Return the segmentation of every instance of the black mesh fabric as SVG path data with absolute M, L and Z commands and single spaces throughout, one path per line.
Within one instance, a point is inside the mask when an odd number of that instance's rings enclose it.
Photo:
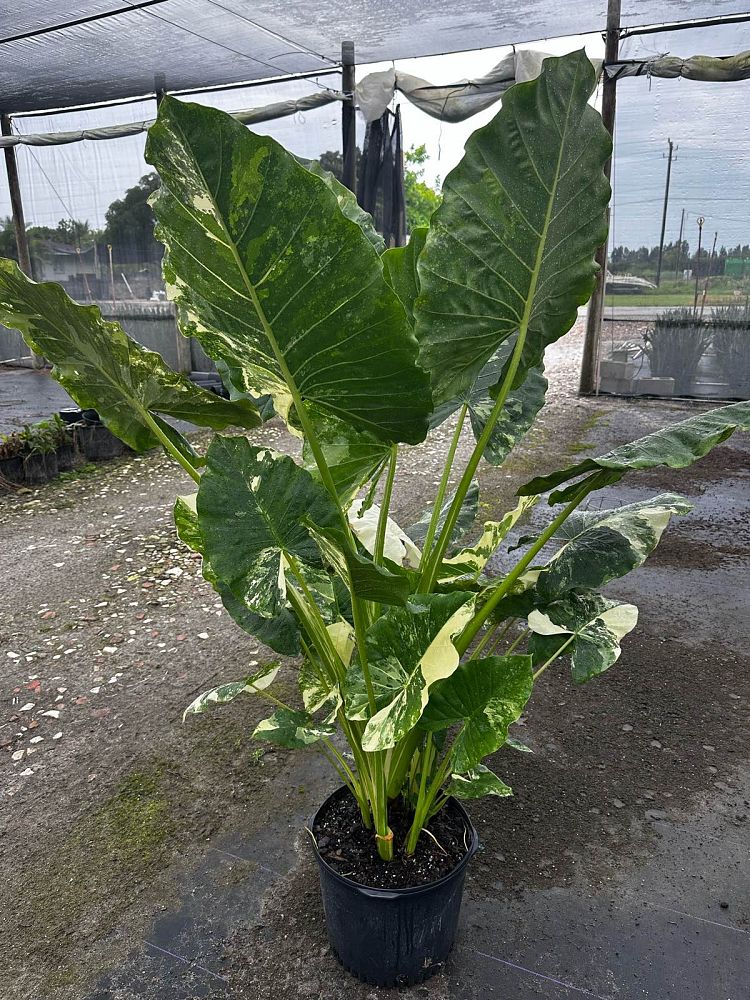
M 373 216 L 376 227 L 382 235 L 388 247 L 405 245 L 406 234 L 402 134 L 400 111 L 397 107 L 395 114 L 388 109 L 381 118 L 368 124 L 360 163 L 357 193 L 359 204 Z

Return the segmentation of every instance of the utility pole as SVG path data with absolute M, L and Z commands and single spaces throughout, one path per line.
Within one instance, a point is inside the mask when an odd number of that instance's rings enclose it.
M 595 259 L 599 267 L 595 288 L 588 305 L 579 388 L 579 392 L 584 395 L 594 393 L 598 387 L 598 354 L 606 281 L 608 243 L 606 241 L 596 252 Z M 619 50 L 621 0 L 608 0 L 602 92 L 602 121 L 610 135 L 614 136 L 616 103 L 616 79 L 608 76 L 606 69 L 608 64 L 613 64 L 617 61 Z M 611 156 L 604 165 L 604 173 L 608 180 L 611 175 Z
M 675 272 L 675 280 L 679 279 L 679 268 L 681 257 L 683 235 L 685 215 L 685 210 L 683 207 L 682 211 L 677 250 Z
M 697 254 L 696 259 L 696 266 L 694 304 L 694 315 L 697 311 L 700 258 L 702 238 L 702 230 L 705 220 L 703 216 L 698 216 L 697 221 L 699 230 Z
M 342 89 L 344 96 L 342 111 L 342 141 L 343 159 L 342 182 L 350 191 L 355 192 L 356 187 L 356 116 L 355 93 L 356 78 L 355 63 L 355 53 L 353 41 L 343 41 L 341 48 L 342 76 Z
M 666 223 L 668 206 L 671 172 L 673 154 L 675 147 L 670 137 L 667 144 L 669 149 L 665 189 L 662 220 L 656 278 L 656 282 L 657 288 L 660 284 Z

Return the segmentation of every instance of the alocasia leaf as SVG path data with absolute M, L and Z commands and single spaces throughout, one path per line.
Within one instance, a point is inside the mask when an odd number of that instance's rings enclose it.
M 430 372 L 436 405 L 465 392 L 502 343 L 518 330 L 525 340 L 516 385 L 523 383 L 526 371 L 540 363 L 546 346 L 565 334 L 576 320 L 578 307 L 592 295 L 597 267 L 593 256 L 607 235 L 606 208 L 611 191 L 602 169 L 611 152 L 611 141 L 598 113 L 588 103 L 597 78 L 584 50 L 544 61 L 540 78 L 508 89 L 497 117 L 469 138 L 464 157 L 444 181 L 442 202 L 432 217 L 426 244 L 418 260 L 420 290 L 414 309 L 421 364 Z
M 260 722 L 252 734 L 252 738 L 261 739 L 291 749 L 302 749 L 335 734 L 335 729 L 332 725 L 316 721 L 306 712 L 280 708 L 275 711 L 272 716 Z
M 418 569 L 420 564 L 421 553 L 410 537 L 392 518 L 387 517 L 383 555 L 386 559 L 397 565 Z M 362 512 L 362 505 L 354 503 L 349 512 L 349 523 L 356 537 L 370 554 L 374 554 L 378 521 L 380 516 L 380 506 L 373 503 Z
M 14 261 L 0 259 L 0 322 L 19 331 L 32 349 L 53 363 L 53 375 L 82 408 L 95 408 L 107 427 L 133 449 L 139 452 L 160 444 L 145 420 L 145 415 L 163 414 L 219 430 L 229 425 L 252 428 L 261 423 L 257 408 L 248 400 L 228 401 L 195 385 L 190 379 L 171 370 L 159 355 L 134 342 L 117 323 L 104 320 L 97 306 L 76 304 L 57 283 L 36 283 L 25 276 Z M 180 434 L 168 425 L 159 424 L 179 448 L 189 447 Z
M 281 668 L 279 662 L 273 662 L 265 665 L 251 675 L 239 681 L 222 684 L 199 695 L 185 710 L 183 714 L 183 722 L 189 714 L 202 714 L 217 705 L 223 705 L 233 700 L 241 694 L 250 694 L 257 693 L 267 688 L 272 684 Z
M 483 455 L 485 460 L 496 467 L 502 465 L 508 455 L 529 429 L 537 415 L 544 405 L 548 384 L 541 364 L 528 370 L 525 380 L 516 388 L 510 391 L 500 414 L 495 423 Z M 478 441 L 484 432 L 495 403 L 495 394 L 505 366 L 517 338 L 513 337 L 504 343 L 483 368 L 470 387 L 453 399 L 446 402 L 436 408 L 431 418 L 431 427 L 437 427 L 462 406 L 466 405 L 474 438 Z
M 299 160 L 303 165 L 314 174 L 322 179 L 336 197 L 339 207 L 344 215 L 358 225 L 377 253 L 381 256 L 385 250 L 385 243 L 381 234 L 376 230 L 372 216 L 359 205 L 356 195 L 337 179 L 333 173 L 323 168 L 319 161 L 315 160 L 309 161 Z
M 368 482 L 390 456 L 391 444 L 380 439 L 370 432 L 353 427 L 345 421 L 317 407 L 308 407 L 315 434 L 326 461 L 340 501 L 345 508 L 349 506 L 363 485 Z M 315 480 L 320 480 L 319 471 L 309 443 L 306 439 L 303 444 L 303 462 Z
M 255 394 L 271 394 L 278 415 L 297 427 L 304 414 L 289 412 L 303 401 L 385 440 L 420 442 L 425 436 L 431 403 L 427 376 L 416 364 L 417 346 L 402 305 L 384 278 L 380 257 L 360 226 L 344 215 L 332 190 L 270 137 L 256 135 L 224 112 L 166 97 L 160 104 L 158 119 L 149 131 L 145 157 L 160 173 L 161 185 L 153 201 L 158 237 L 166 244 L 163 267 L 169 295 L 176 302 L 183 331 L 198 338 L 208 355 L 226 361 L 239 388 Z
M 500 521 L 489 521 L 485 522 L 482 534 L 476 543 L 443 560 L 439 575 L 440 582 L 466 576 L 476 581 L 486 564 L 508 533 L 524 514 L 534 506 L 538 497 L 521 498 L 515 509 L 506 513 Z
M 369 628 L 366 639 L 367 658 L 375 691 L 377 712 L 370 717 L 361 665 L 356 660 L 347 672 L 344 693 L 347 717 L 368 719 L 362 739 L 362 747 L 369 751 L 386 749 L 395 745 L 418 721 L 427 703 L 431 687 L 439 680 L 450 675 L 459 665 L 459 657 L 452 640 L 468 624 L 474 609 L 474 595 L 458 592 L 450 594 L 415 595 L 407 608 L 391 608 Z
M 312 715 L 322 711 L 322 723 L 326 725 L 332 724 L 342 701 L 338 686 L 333 684 L 324 677 L 309 660 L 305 659 L 298 673 L 298 682 L 305 709 Z
M 195 504 L 196 494 L 177 498 L 174 509 L 174 519 L 179 538 L 192 549 L 202 555 L 202 575 L 214 588 L 219 595 L 225 608 L 239 627 L 278 653 L 295 657 L 300 652 L 299 633 L 294 616 L 286 606 L 272 619 L 253 612 L 231 592 L 228 586 L 218 579 L 205 555 L 203 539 L 199 528 Z
M 607 599 L 597 593 L 581 590 L 571 592 L 559 600 L 545 606 L 544 611 L 534 610 L 528 615 L 528 626 L 532 631 L 529 646 L 537 666 L 564 652 L 571 655 L 573 680 L 580 684 L 605 671 L 617 661 L 621 653 L 620 640 L 637 625 L 638 611 L 635 606 Z
M 446 788 L 446 793 L 460 799 L 474 799 L 490 795 L 505 797 L 512 795 L 512 789 L 490 770 L 482 764 L 479 764 L 465 774 L 453 774 Z
M 402 247 L 388 248 L 383 255 L 383 264 L 387 280 L 396 293 L 405 308 L 412 326 L 414 322 L 414 304 L 419 292 L 419 281 L 417 267 L 417 262 L 426 240 L 428 227 L 417 227 L 412 231 L 408 244 Z
M 617 447 L 597 458 L 589 458 L 566 469 L 531 480 L 518 491 L 520 495 L 543 493 L 555 487 L 588 474 L 591 479 L 599 473 L 606 473 L 608 478 L 601 480 L 604 485 L 618 481 L 627 471 L 653 468 L 663 465 L 672 468 L 685 468 L 707 454 L 712 448 L 726 440 L 737 430 L 750 431 L 750 402 L 745 401 L 716 408 L 673 424 L 637 440 Z M 566 502 L 581 486 L 577 483 L 550 496 L 550 503 Z
M 505 655 L 469 660 L 463 663 L 447 678 L 434 686 L 420 723 L 421 727 L 434 731 L 440 731 L 454 725 L 462 726 L 454 742 L 453 770 L 461 775 L 476 768 L 483 758 L 499 749 L 506 742 L 509 726 L 518 720 L 531 694 L 533 684 L 531 656 L 526 655 Z
M 228 438 L 217 435 L 206 454 L 206 470 L 202 477 L 196 503 L 198 522 L 206 556 L 214 573 L 248 609 L 264 617 L 274 617 L 286 604 L 286 566 L 291 559 L 314 567 L 322 565 L 319 550 L 303 521 L 303 517 L 323 527 L 340 523 L 339 513 L 325 490 L 289 457 L 251 445 L 244 437 Z
M 537 591 L 544 601 L 577 587 L 595 588 L 624 575 L 642 564 L 658 543 L 672 515 L 685 515 L 692 509 L 692 505 L 676 494 L 664 494 L 645 501 L 633 503 L 609 510 L 581 512 L 573 513 L 565 526 L 567 540 L 540 573 L 536 583 Z

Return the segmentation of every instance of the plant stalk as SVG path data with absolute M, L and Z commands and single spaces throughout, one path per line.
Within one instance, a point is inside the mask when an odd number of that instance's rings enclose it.
M 187 473 L 195 482 L 199 484 L 201 480 L 201 475 L 161 429 L 148 410 L 142 409 L 140 414 L 152 432 L 158 439 L 169 455 L 178 462 Z
M 422 562 L 426 565 L 434 540 L 450 478 L 456 453 L 469 405 L 465 403 L 460 409 L 455 430 L 451 440 L 439 486 L 433 506 L 432 512 L 423 548 Z

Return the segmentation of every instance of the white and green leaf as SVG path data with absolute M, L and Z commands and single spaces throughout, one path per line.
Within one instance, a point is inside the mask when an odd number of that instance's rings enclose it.
M 390 562 L 400 566 L 416 569 L 420 567 L 421 553 L 411 538 L 392 518 L 387 517 L 383 555 Z M 381 509 L 378 504 L 373 503 L 363 511 L 362 501 L 355 501 L 349 511 L 349 523 L 355 535 L 367 551 L 372 555 L 375 551 L 376 535 Z
M 526 497 L 521 499 L 514 509 L 506 513 L 500 521 L 489 521 L 485 522 L 482 534 L 475 544 L 462 550 L 453 556 L 443 559 L 439 576 L 440 582 L 464 578 L 477 580 L 491 557 L 495 552 L 500 544 L 514 526 L 537 502 L 538 497 Z
M 512 796 L 512 789 L 495 774 L 482 764 L 477 764 L 476 767 L 464 774 L 452 774 L 451 779 L 445 790 L 447 794 L 459 799 L 469 800 L 491 795 L 502 797 Z
M 252 738 L 261 739 L 291 749 L 303 749 L 323 739 L 327 739 L 336 733 L 332 725 L 316 721 L 309 713 L 283 708 L 275 710 L 273 715 L 259 723 L 252 734 Z
M 201 714 L 217 706 L 227 704 L 242 694 L 256 694 L 268 688 L 274 681 L 281 667 L 277 661 L 265 665 L 249 676 L 239 681 L 226 683 L 204 692 L 195 699 L 185 710 L 183 714 L 183 722 L 189 714 Z
M 571 656 L 572 674 L 575 682 L 582 683 L 604 672 L 616 662 L 621 654 L 621 640 L 637 625 L 638 609 L 633 605 L 608 599 L 594 592 L 575 590 L 548 605 L 542 610 L 536 609 L 528 615 L 528 626 L 533 633 L 528 644 L 536 665 L 548 662 L 565 653 Z
M 296 429 L 304 415 L 292 412 L 302 401 L 385 440 L 416 443 L 425 438 L 430 401 L 428 378 L 416 364 L 417 346 L 403 307 L 386 281 L 380 258 L 360 219 L 352 221 L 340 207 L 341 192 L 303 166 L 272 138 L 255 134 L 224 112 L 167 97 L 161 102 L 157 121 L 149 131 L 145 157 L 159 172 L 162 184 L 152 200 L 158 236 L 165 244 L 163 268 L 169 296 L 176 302 L 182 331 L 198 339 L 209 356 L 227 362 L 239 389 L 258 395 L 271 394 L 277 413 Z
M 156 447 L 160 443 L 146 419 L 150 415 L 175 445 L 192 460 L 195 455 L 185 438 L 157 416 L 162 414 L 219 430 L 231 425 L 247 428 L 258 427 L 261 421 L 257 408 L 247 399 L 228 401 L 195 385 L 189 378 L 170 369 L 158 354 L 143 347 L 130 338 L 118 323 L 103 320 L 98 306 L 77 304 L 57 283 L 36 283 L 25 276 L 14 261 L 0 259 L 0 322 L 19 331 L 28 345 L 53 363 L 53 375 L 80 407 L 96 409 L 105 425 L 135 451 Z

